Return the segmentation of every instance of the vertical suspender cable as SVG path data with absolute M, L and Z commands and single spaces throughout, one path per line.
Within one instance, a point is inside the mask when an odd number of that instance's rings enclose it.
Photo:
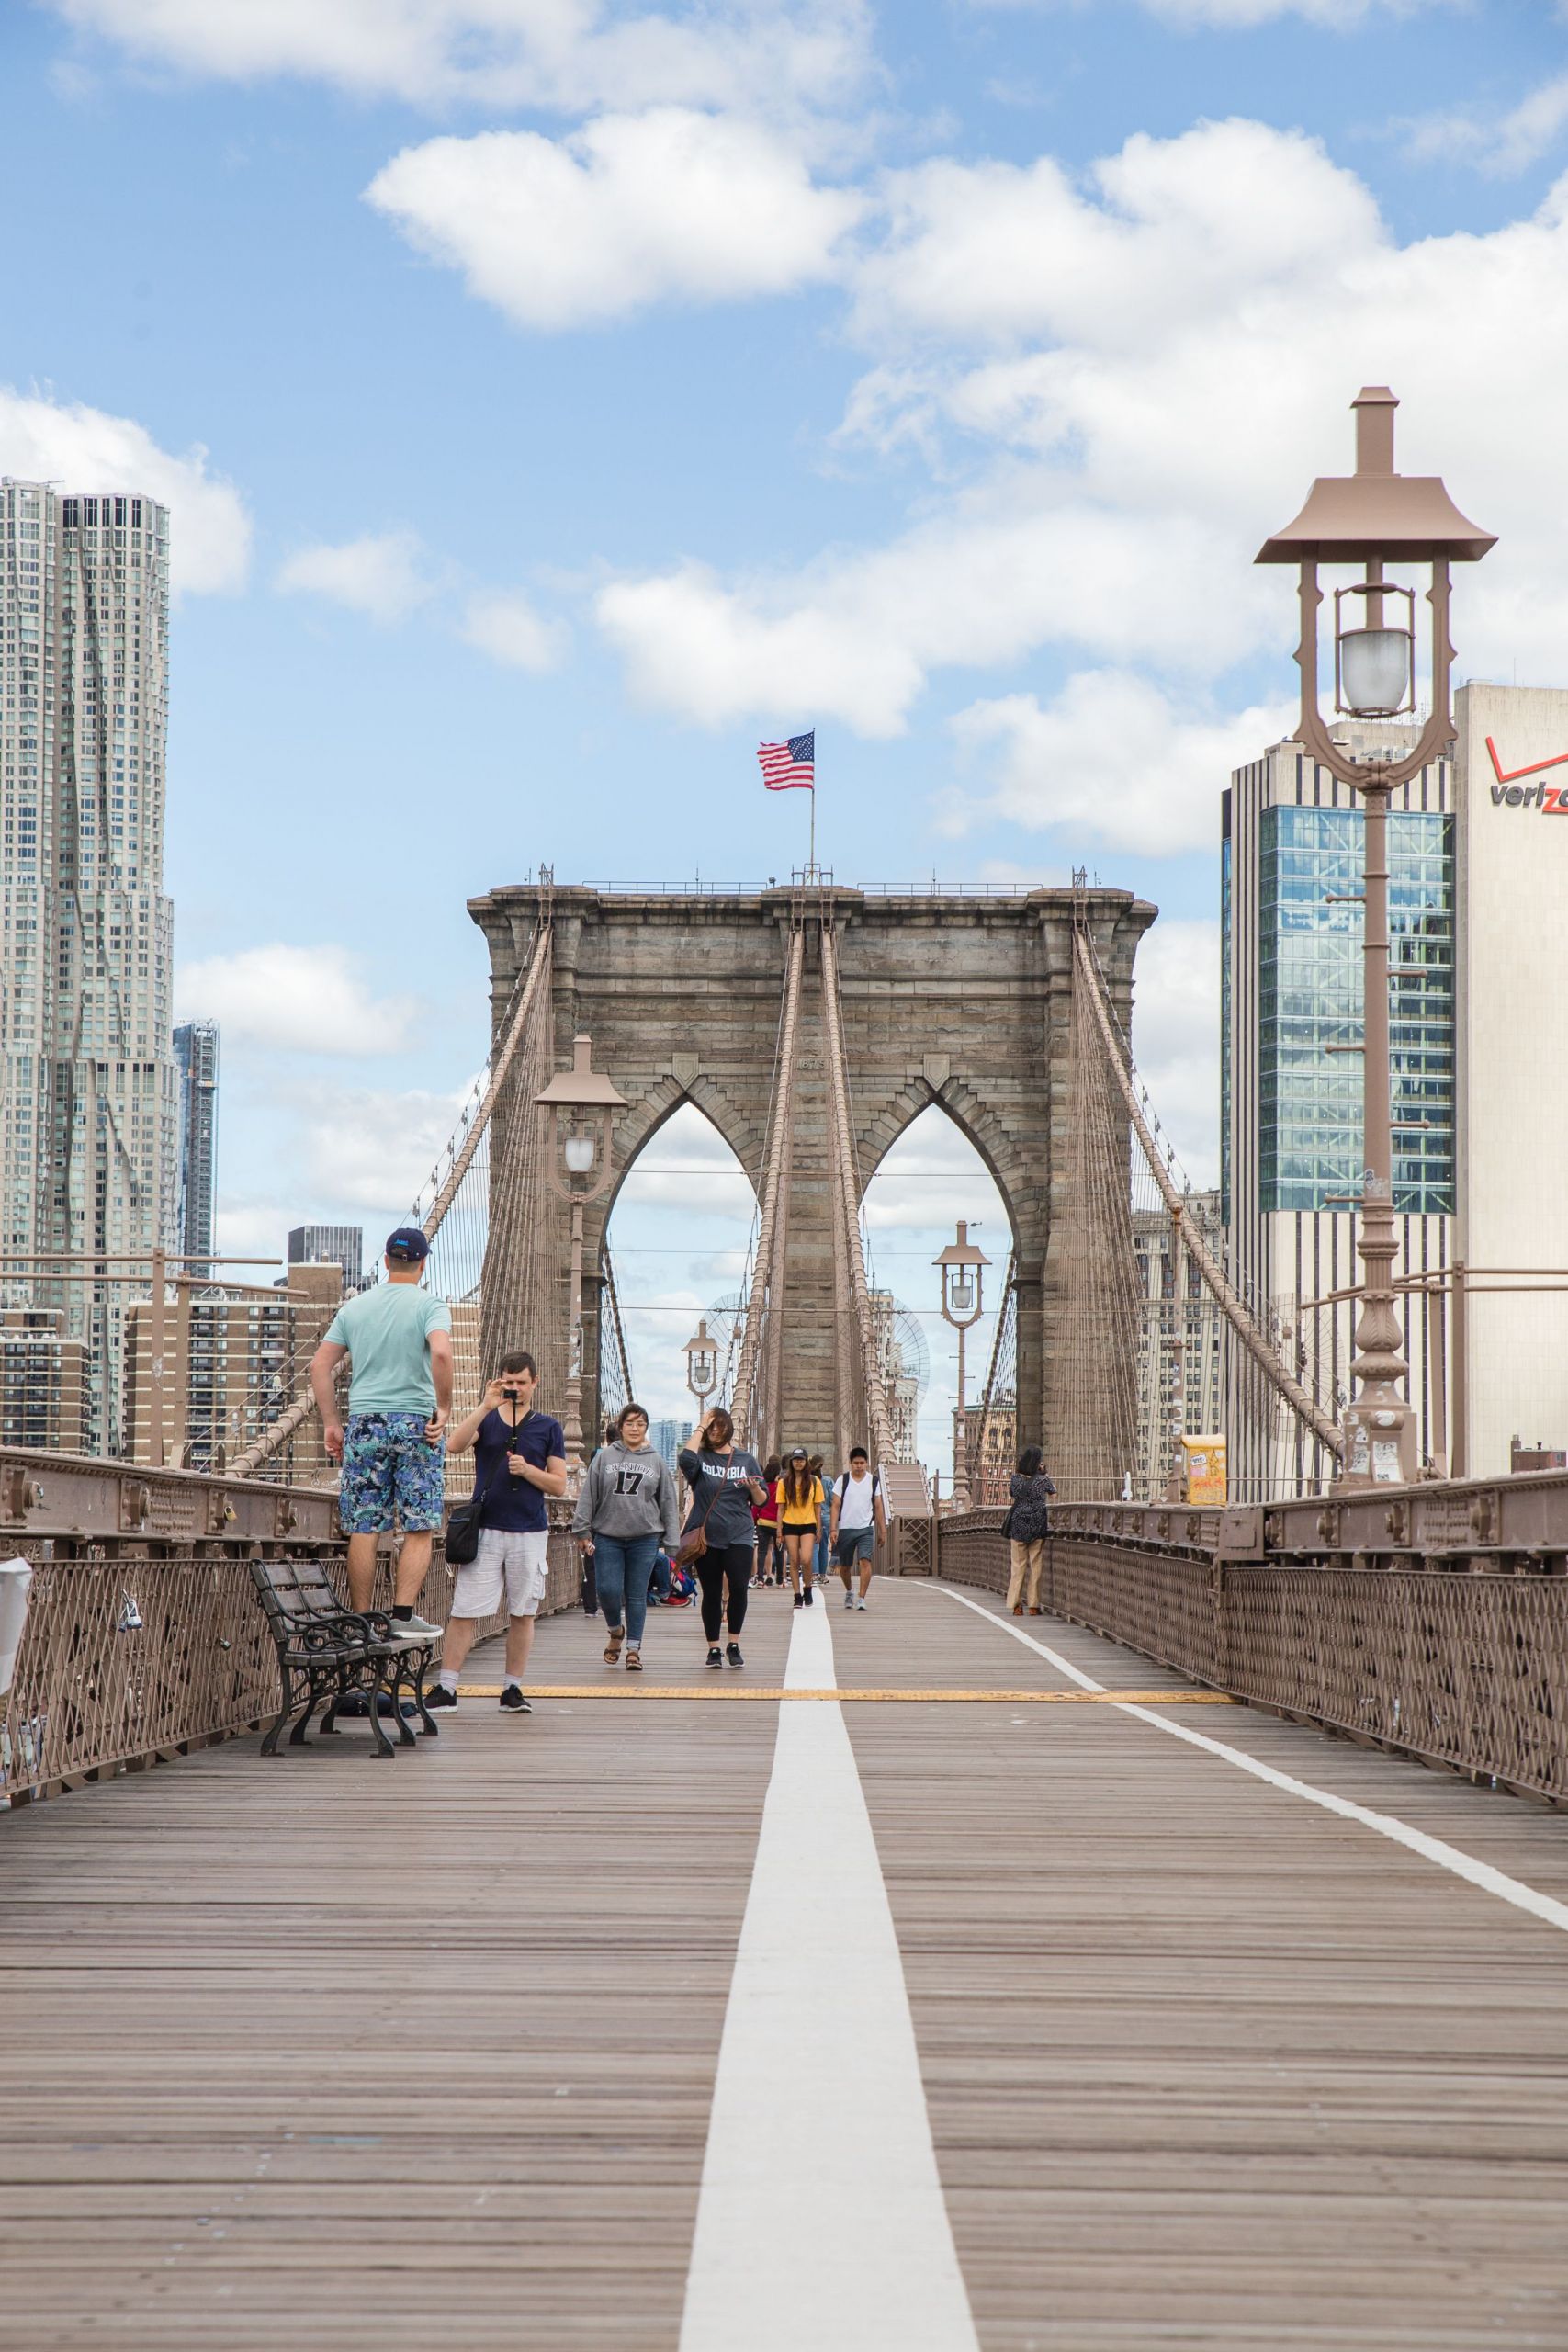
M 758 1239 L 745 1315 L 745 1326 L 731 1408 L 738 1430 L 756 1447 L 763 1443 L 767 1433 L 749 1426 L 758 1392 L 761 1352 L 770 1305 L 787 1185 L 798 1012 L 804 960 L 804 929 L 797 923 L 792 930 L 787 960 L 783 1016 L 773 1102 L 771 1105 Z
M 840 1214 L 840 1264 L 850 1280 L 860 1341 L 861 1365 L 876 1460 L 884 1467 L 895 1460 L 893 1432 L 874 1323 L 860 1230 L 859 1209 L 841 1023 L 841 1009 L 836 943 L 831 925 L 824 921 L 820 933 L 823 973 L 823 1015 L 828 1045 L 830 1087 L 829 1132 L 834 1181 Z

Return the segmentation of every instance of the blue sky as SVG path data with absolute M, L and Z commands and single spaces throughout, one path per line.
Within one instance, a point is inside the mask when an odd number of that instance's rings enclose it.
M 260 1249 L 308 1214 L 383 1222 L 405 1205 L 484 1050 L 484 957 L 463 899 L 547 859 L 564 877 L 762 879 L 801 855 L 804 801 L 761 794 L 758 736 L 818 726 L 821 847 L 844 878 L 1054 880 L 1077 862 L 1158 902 L 1138 1047 L 1196 1173 L 1213 1163 L 1214 803 L 1225 769 L 1285 723 L 1292 633 L 1283 592 L 1249 560 L 1317 472 L 1348 465 L 1348 401 L 1363 379 L 1395 383 L 1405 467 L 1436 471 L 1503 542 L 1460 609 L 1461 671 L 1560 682 L 1568 606 L 1554 522 L 1568 491 L 1560 413 L 1568 322 L 1568 29 L 1553 6 L 1189 0 L 1100 5 L 756 0 L 658 13 L 570 0 L 14 0 L 0 12 L 0 188 L 10 222 L 0 329 L 0 469 L 152 489 L 174 505 L 177 573 L 168 861 L 185 1007 L 224 1023 L 223 1238 Z

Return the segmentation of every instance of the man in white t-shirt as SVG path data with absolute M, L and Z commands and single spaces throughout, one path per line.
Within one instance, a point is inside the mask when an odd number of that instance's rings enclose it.
M 881 1473 L 872 1473 L 866 1450 L 857 1445 L 851 1451 L 849 1469 L 835 1483 L 832 1495 L 829 1540 L 845 1589 L 845 1608 L 866 1609 L 875 1548 L 886 1540 L 886 1521 Z M 858 1566 L 859 1592 L 853 1590 L 853 1579 Z

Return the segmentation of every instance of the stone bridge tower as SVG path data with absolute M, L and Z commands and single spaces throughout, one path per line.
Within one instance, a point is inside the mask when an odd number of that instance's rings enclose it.
M 864 1434 L 863 1414 L 839 1392 L 835 1261 L 829 1180 L 828 1089 L 817 926 L 824 911 L 839 932 L 843 1027 L 862 1187 L 901 1132 L 929 1104 L 939 1102 L 980 1152 L 1007 1205 L 1018 1286 L 1019 1441 L 1050 1443 L 1069 1384 L 1080 1398 L 1096 1368 L 1072 1363 L 1062 1322 L 1063 1251 L 1083 1244 L 1066 1211 L 1075 1097 L 1072 946 L 1075 903 L 1084 915 L 1122 1023 L 1130 1016 L 1134 949 L 1156 910 L 1122 890 L 1043 890 L 1011 896 L 879 896 L 829 885 L 807 898 L 807 942 L 792 1127 L 784 1299 L 783 1386 L 774 1439 L 807 1444 L 836 1461 L 848 1439 Z M 622 892 L 553 887 L 553 1066 L 569 1064 L 575 1033 L 591 1033 L 594 1063 L 627 1098 L 615 1132 L 615 1184 L 588 1212 L 585 1255 L 584 1430 L 597 1427 L 597 1270 L 602 1238 L 621 1179 L 660 1125 L 688 1098 L 716 1125 L 761 1194 L 788 941 L 797 892 Z M 499 1027 L 539 920 L 543 892 L 533 885 L 499 888 L 468 903 L 491 949 L 492 1017 Z M 547 1299 L 529 1303 L 536 1329 L 489 1333 L 488 1343 L 532 1346 L 553 1401 L 558 1403 L 567 1317 L 563 1204 L 550 1194 L 546 1214 L 560 1222 Z M 492 1221 L 519 1197 L 497 1182 L 531 1106 L 501 1099 L 491 1142 Z

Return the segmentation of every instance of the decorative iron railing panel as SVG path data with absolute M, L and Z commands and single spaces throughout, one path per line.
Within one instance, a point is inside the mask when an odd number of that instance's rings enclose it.
M 0 1703 L 0 1803 L 24 1801 L 126 1769 L 139 1769 L 188 1749 L 256 1728 L 279 1704 L 276 1655 L 243 1555 L 212 1556 L 188 1544 L 171 1545 L 159 1556 L 126 1550 L 112 1557 L 59 1558 L 19 1545 L 34 1567 L 28 1617 L 12 1690 Z M 564 1527 L 551 1532 L 549 1581 L 541 1614 L 576 1605 L 581 1589 L 578 1556 Z M 453 1580 L 438 1553 L 417 1605 L 435 1622 L 446 1621 Z M 324 1560 L 346 1600 L 341 1542 L 309 1545 L 309 1556 Z M 378 1566 L 375 1602 L 391 1605 L 390 1556 Z M 504 1629 L 504 1617 L 479 1625 L 479 1639 Z
M 1452 1524 L 1534 1534 L 1529 1550 L 1457 1566 L 1446 1558 L 1358 1551 L 1252 1562 L 1217 1557 L 1220 1514 L 1087 1505 L 1057 1514 L 1041 1596 L 1048 1613 L 1082 1625 L 1235 1697 L 1518 1792 L 1568 1804 L 1568 1591 L 1561 1532 L 1548 1544 L 1541 1529 L 1563 1514 L 1516 1489 L 1472 1512 L 1467 1490 L 1452 1490 Z M 999 1510 L 958 1515 L 938 1521 L 938 1575 L 994 1592 L 1005 1589 L 1008 1564 Z M 1388 1517 L 1404 1532 L 1401 1497 L 1385 1495 L 1376 1503 L 1386 1545 Z M 1305 1534 L 1306 1519 L 1269 1530 L 1282 1540 Z M 1434 1533 L 1441 1525 L 1429 1490 L 1405 1490 L 1430 1510 Z

